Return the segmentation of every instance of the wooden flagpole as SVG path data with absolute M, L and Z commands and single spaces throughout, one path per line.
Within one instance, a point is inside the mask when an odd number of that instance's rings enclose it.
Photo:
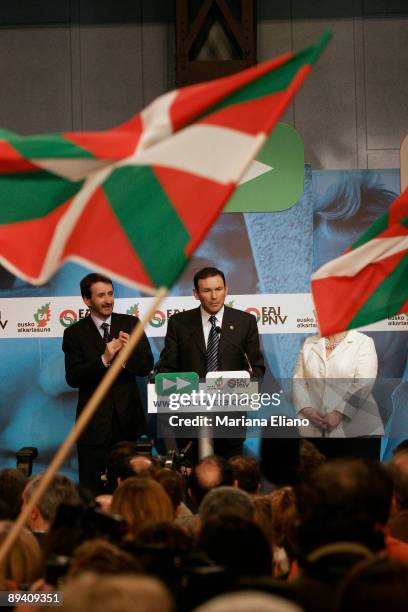
M 84 430 L 103 399 L 118 376 L 122 368 L 122 363 L 126 361 L 140 340 L 147 324 L 167 293 L 167 288 L 163 287 L 158 289 L 150 308 L 145 316 L 132 332 L 128 343 L 120 352 L 120 358 L 114 360 L 112 364 L 107 370 L 103 378 L 93 393 L 67 437 L 58 450 L 31 498 L 21 512 L 0 548 L 0 565 L 14 543 L 19 533 L 26 523 L 30 513 L 34 506 L 38 504 L 44 493 L 78 439 Z

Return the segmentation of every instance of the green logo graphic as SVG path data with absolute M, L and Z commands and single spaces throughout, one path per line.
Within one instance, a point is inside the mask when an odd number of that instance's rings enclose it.
M 267 212 L 287 210 L 299 200 L 304 190 L 304 152 L 303 141 L 295 129 L 284 123 L 278 123 L 245 175 L 223 212 Z
M 50 303 L 47 303 L 40 307 L 34 315 L 34 318 L 37 324 L 37 328 L 41 328 L 46 327 L 49 322 L 51 318 L 51 314 Z
M 126 311 L 126 314 L 133 316 L 139 317 L 139 303 L 137 303 L 133 305 Z
M 183 372 L 179 373 L 163 373 L 155 375 L 155 390 L 157 395 L 164 396 L 168 396 L 174 393 L 180 394 L 183 393 L 189 393 L 199 390 L 199 378 L 197 372 Z

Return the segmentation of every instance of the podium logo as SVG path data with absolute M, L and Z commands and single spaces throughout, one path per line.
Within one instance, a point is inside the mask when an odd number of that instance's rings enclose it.
M 168 396 L 175 393 L 181 393 L 186 394 L 199 390 L 199 378 L 197 373 L 193 372 L 185 372 L 181 373 L 163 373 L 155 375 L 155 390 L 157 395 L 164 396 Z

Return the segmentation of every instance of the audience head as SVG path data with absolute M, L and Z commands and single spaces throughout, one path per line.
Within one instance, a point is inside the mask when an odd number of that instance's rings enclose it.
M 249 494 L 242 490 L 231 486 L 221 486 L 213 489 L 205 496 L 199 508 L 199 518 L 204 525 L 208 520 L 221 517 L 225 515 L 236 516 L 248 520 L 254 520 L 254 504 L 252 499 Z
M 30 513 L 28 524 L 31 530 L 40 532 L 47 531 L 52 523 L 61 504 L 68 504 L 75 505 L 79 503 L 79 498 L 77 490 L 74 483 L 69 479 L 61 474 L 57 474 L 53 479 L 37 505 L 34 506 Z M 24 489 L 22 496 L 23 506 L 27 504 L 33 495 L 45 474 L 41 473 L 29 480 Z
M 22 494 L 28 479 L 21 471 L 13 468 L 5 468 L 0 470 L 0 500 L 6 503 L 9 511 L 8 518 L 13 521 L 18 515 L 20 513 L 22 501 Z
M 326 459 L 324 455 L 319 451 L 313 443 L 305 439 L 301 439 L 299 445 L 298 482 L 302 482 L 306 479 L 313 478 L 315 470 L 325 463 Z
M 252 590 L 246 591 L 232 592 L 218 596 L 197 607 L 193 612 L 302 612 L 300 608 L 292 602 L 288 601 L 281 597 L 267 593 Z
M 396 466 L 392 464 L 389 468 L 389 473 L 392 479 L 393 483 L 393 495 L 394 509 L 396 512 L 400 512 L 404 510 L 408 510 L 408 474 L 401 470 Z
M 394 612 L 405 612 L 408 608 L 408 567 L 403 563 L 394 559 L 381 557 L 358 563 L 346 577 L 340 587 L 334 612 L 361 612 L 366 610 L 372 612 L 383 612 L 388 609 Z
M 65 612 L 89 612 L 89 610 L 96 610 L 100 612 L 172 612 L 173 607 L 171 597 L 164 585 L 154 578 L 143 576 L 137 576 L 129 574 L 115 575 L 100 575 L 92 573 L 85 573 L 69 581 L 63 590 L 64 596 L 64 602 L 60 609 Z
M 291 487 L 283 487 L 270 494 L 272 509 L 272 526 L 273 540 L 275 545 L 285 550 L 290 560 L 295 557 L 296 541 L 295 533 L 298 516 L 295 490 Z
M 399 470 L 404 473 L 408 475 L 408 440 L 405 440 L 397 446 L 394 450 L 391 464 Z
M 162 468 L 157 471 L 155 475 L 155 480 L 160 483 L 168 495 L 172 503 L 175 517 L 183 499 L 183 485 L 182 476 L 174 470 L 169 468 Z
M 151 478 L 141 476 L 137 476 L 126 479 L 115 491 L 112 498 L 111 511 L 122 516 L 126 520 L 128 527 L 128 534 L 130 538 L 135 538 L 143 527 L 157 522 L 173 520 L 173 509 L 171 501 L 164 489 L 160 484 Z
M 384 537 L 382 528 L 388 520 L 392 494 L 392 482 L 385 469 L 378 463 L 354 459 L 339 459 L 327 463 L 316 470 L 313 481 L 306 481 L 299 486 L 297 492 L 299 519 L 297 538 L 302 558 L 306 556 L 313 550 L 328 543 L 344 541 L 353 541 L 364 545 L 374 551 L 382 549 L 384 545 Z
M 19 532 L 16 540 L 4 559 L 0 564 L 0 590 L 13 590 L 21 588 L 25 588 L 40 577 L 42 569 L 43 561 L 40 547 L 34 535 L 28 529 L 24 528 Z M 2 545 L 13 526 L 13 522 L 9 521 L 0 521 L 0 546 Z
M 231 468 L 234 484 L 245 491 L 250 494 L 257 494 L 260 490 L 260 481 L 261 477 L 259 464 L 257 460 L 253 457 L 241 455 L 237 455 L 229 459 L 228 462 Z
M 216 487 L 233 484 L 232 469 L 226 460 L 220 457 L 214 455 L 206 458 L 201 461 L 193 468 L 189 481 L 189 493 L 193 501 L 198 507 L 205 496 L 210 490 Z
M 185 531 L 173 523 L 168 523 L 162 522 L 146 527 L 139 532 L 138 536 L 134 541 L 135 551 L 137 558 L 142 565 L 145 572 L 151 575 L 158 577 L 171 587 L 173 592 L 178 588 L 181 578 L 181 569 L 183 566 L 182 560 L 192 552 L 192 540 Z
M 273 525 L 272 504 L 270 495 L 266 495 L 262 496 L 259 496 L 253 499 L 254 511 L 254 520 L 256 524 L 260 527 L 267 539 L 272 549 L 275 543 L 273 536 Z
M 198 536 L 198 544 L 213 562 L 239 575 L 272 575 L 272 559 L 270 545 L 259 526 L 252 521 L 238 516 L 225 514 L 225 515 L 207 520 L 203 525 Z
M 143 472 L 150 476 L 154 471 L 154 463 L 152 458 L 148 456 L 138 454 L 136 443 L 131 441 L 123 441 L 113 445 L 109 451 L 107 462 L 107 471 L 108 487 L 109 491 L 113 492 L 119 484 L 127 478 Z
M 141 566 L 134 557 L 106 540 L 101 538 L 86 541 L 76 548 L 72 557 L 68 573 L 68 577 L 73 577 L 86 572 L 94 572 L 98 574 L 110 574 L 137 573 L 141 572 Z

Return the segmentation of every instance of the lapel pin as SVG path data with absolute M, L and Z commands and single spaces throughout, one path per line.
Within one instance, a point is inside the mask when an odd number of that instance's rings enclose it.
M 234 326 L 232 325 L 230 325 L 229 328 L 230 330 L 234 330 Z

